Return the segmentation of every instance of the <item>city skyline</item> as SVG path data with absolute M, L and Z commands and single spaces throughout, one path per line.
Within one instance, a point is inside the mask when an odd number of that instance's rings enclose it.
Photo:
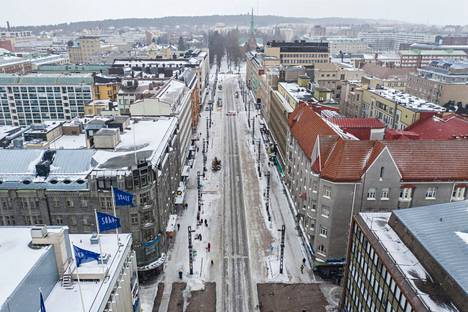
M 452 11 L 450 15 L 436 13 L 445 10 L 446 4 L 433 0 L 408 2 L 401 0 L 397 0 L 390 2 L 360 0 L 349 2 L 341 0 L 307 2 L 299 0 L 290 0 L 287 10 L 281 1 L 275 0 L 264 2 L 254 2 L 243 0 L 239 2 L 223 3 L 222 8 L 215 0 L 206 0 L 198 1 L 196 7 L 186 0 L 172 3 L 166 3 L 162 10 L 155 5 L 155 10 L 151 10 L 151 2 L 144 0 L 137 0 L 132 2 L 132 9 L 129 11 L 128 2 L 103 0 L 98 3 L 88 0 L 76 2 L 68 1 L 57 2 L 52 0 L 36 1 L 25 0 L 27 1 L 10 1 L 2 4 L 3 9 L 0 15 L 0 25 L 4 26 L 8 20 L 12 26 L 26 26 L 56 24 L 69 22 L 127 18 L 154 18 L 168 16 L 234 15 L 247 13 L 253 6 L 255 14 L 313 18 L 334 17 L 393 20 L 410 23 L 436 25 L 466 25 L 468 18 L 468 2 L 461 0 L 453 0 L 451 6 L 460 9 Z M 27 13 L 38 12 L 33 16 Z M 400 9 L 405 6 L 405 10 Z

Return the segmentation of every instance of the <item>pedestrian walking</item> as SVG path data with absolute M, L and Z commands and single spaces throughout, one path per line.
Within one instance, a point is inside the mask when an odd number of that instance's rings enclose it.
M 200 232 L 199 236 L 199 240 L 202 241 L 202 234 Z
M 180 224 L 178 222 L 177 227 L 178 232 L 180 229 Z
M 304 269 L 304 265 L 302 263 L 300 268 L 301 270 L 301 274 L 303 274 Z
M 212 267 L 214 263 L 212 259 L 211 262 Z
M 210 252 L 211 246 L 210 242 L 208 242 L 207 249 L 208 252 Z
M 208 227 L 208 223 L 206 218 L 204 222 L 206 227 Z
M 302 261 L 303 265 L 307 264 L 306 263 L 306 259 L 304 257 Z

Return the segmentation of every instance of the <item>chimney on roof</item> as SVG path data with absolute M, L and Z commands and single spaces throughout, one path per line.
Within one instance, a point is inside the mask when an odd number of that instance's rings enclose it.
M 9 21 L 6 22 L 7 27 L 7 31 L 10 31 L 11 29 Z

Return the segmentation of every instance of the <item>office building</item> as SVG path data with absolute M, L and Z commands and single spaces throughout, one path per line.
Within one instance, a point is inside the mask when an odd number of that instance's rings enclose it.
M 362 108 L 361 110 L 363 117 L 373 117 L 378 119 L 385 123 L 386 126 L 393 129 L 404 129 L 419 120 L 428 116 L 445 111 L 447 110 L 443 107 L 425 100 L 397 90 L 385 88 L 380 88 L 378 89 L 367 89 L 363 91 L 362 102 Z
M 95 63 L 99 60 L 99 56 L 102 51 L 100 38 L 96 36 L 82 36 L 76 40 L 70 41 L 68 47 L 68 51 L 70 63 L 74 64 Z
M 182 171 L 180 164 L 179 139 L 176 118 L 170 117 L 131 119 L 127 117 L 101 117 L 92 119 L 75 120 L 62 126 L 62 136 L 49 143 L 48 149 L 20 149 L 20 145 L 16 148 L 0 150 L 0 203 L 0 220 L 3 225 L 29 225 L 34 224 L 69 225 L 71 233 L 91 233 L 95 231 L 94 210 L 112 213 L 112 203 L 111 186 L 134 194 L 134 207 L 117 208 L 117 215 L 121 220 L 123 232 L 131 233 L 133 238 L 133 247 L 137 253 L 139 271 L 149 273 L 158 269 L 157 260 L 164 256 L 167 249 L 166 229 L 169 216 L 175 212 L 174 202 Z
M 41 123 L 47 120 L 67 120 L 84 115 L 84 105 L 93 100 L 93 88 L 94 80 L 91 74 L 74 74 L 70 75 L 60 74 L 29 74 L 25 75 L 3 74 L 0 77 L 0 100 L 2 108 L 0 115 L 0 125 L 19 125 L 23 126 L 35 123 Z
M 311 66 L 317 63 L 329 63 L 329 47 L 327 42 L 315 42 L 297 41 L 291 42 L 286 42 L 272 41 L 267 43 L 264 49 L 265 56 L 277 57 L 282 65 L 305 66 Z
M 395 210 L 391 213 L 360 213 L 353 218 L 348 246 L 345 278 L 343 282 L 344 288 L 340 310 L 347 311 L 468 311 L 468 279 L 466 275 L 466 266 L 468 214 L 468 201 L 455 202 L 403 210 Z
M 0 312 L 25 312 L 41 310 L 40 305 L 40 292 L 42 292 L 45 307 L 47 312 L 77 311 L 103 312 L 118 311 L 140 311 L 139 286 L 135 253 L 132 249 L 132 238 L 130 234 L 119 234 L 117 239 L 117 234 L 103 234 L 99 237 L 89 234 L 70 234 L 67 226 L 0 226 L 0 274 L 2 278 L 0 297 Z M 83 263 L 77 268 L 73 246 L 98 253 L 101 245 L 103 260 L 101 264 L 96 261 Z
M 416 73 L 409 75 L 406 91 L 411 94 L 420 97 L 437 104 L 444 105 L 448 103 L 452 103 L 466 108 L 468 105 L 468 60 L 463 61 L 443 60 L 433 61 L 428 65 L 418 69 Z
M 459 50 L 399 50 L 400 60 L 400 66 L 403 67 L 418 68 L 429 65 L 432 61 L 441 60 L 466 61 L 467 59 L 467 53 L 463 51 Z

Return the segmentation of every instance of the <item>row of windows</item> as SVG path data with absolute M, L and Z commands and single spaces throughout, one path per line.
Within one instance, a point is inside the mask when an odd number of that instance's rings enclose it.
M 289 57 L 290 58 L 328 58 L 329 56 L 328 54 L 324 53 L 282 53 L 281 56 L 281 58 Z
M 296 59 L 289 60 L 291 59 L 286 59 L 282 61 L 282 63 L 287 64 L 302 64 L 307 63 L 305 64 L 323 63 L 328 63 L 328 60 L 319 59 L 317 60 L 303 59 L 305 60 L 300 59 L 294 60 Z
M 345 299 L 345 305 L 349 311 L 375 311 L 379 310 L 390 311 L 413 311 L 406 298 L 401 292 L 395 281 L 387 270 L 369 242 L 357 225 L 355 224 L 353 230 L 352 253 L 351 253 L 348 278 L 346 286 L 347 288 Z
M 4 92 L 13 93 L 20 93 L 18 92 L 25 93 L 27 92 L 32 93 L 58 93 L 77 92 L 90 93 L 90 88 L 76 87 L 0 87 L 0 93 L 6 93 Z

